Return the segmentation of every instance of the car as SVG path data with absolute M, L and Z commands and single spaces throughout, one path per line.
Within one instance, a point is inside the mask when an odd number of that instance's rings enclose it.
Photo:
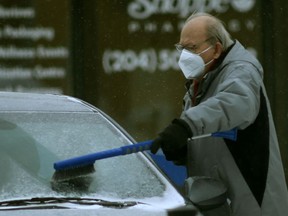
M 185 199 L 164 174 L 147 152 L 114 157 L 93 161 L 92 170 L 90 165 L 84 164 L 65 170 L 55 170 L 55 164 L 68 159 L 97 152 L 101 152 L 134 144 L 135 140 L 118 124 L 110 117 L 99 109 L 84 101 L 70 96 L 36 93 L 0 92 L 0 215 L 14 216 L 19 215 L 66 215 L 140 215 L 166 215 L 188 206 Z M 199 210 L 189 203 L 189 209 L 196 214 Z

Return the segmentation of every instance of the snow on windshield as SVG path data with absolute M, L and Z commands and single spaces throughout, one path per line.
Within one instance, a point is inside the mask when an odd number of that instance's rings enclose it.
M 4 114 L 0 114 L 0 119 L 15 125 L 15 127 L 3 130 L 0 126 L 1 151 L 4 156 L 0 155 L 0 170 L 1 174 L 0 185 L 0 199 L 9 198 L 44 195 L 47 196 L 57 194 L 50 188 L 50 180 L 54 172 L 53 167 L 53 162 L 60 160 L 104 150 L 121 146 L 129 143 L 126 138 L 97 114 L 63 113 L 54 114 L 52 113 L 8 113 Z M 136 154 L 123 156 L 96 161 L 95 166 L 96 172 L 92 175 L 93 179 L 89 189 L 85 193 L 90 196 L 107 196 L 117 198 L 142 198 L 147 197 L 162 196 L 165 190 L 165 186 L 158 178 L 143 160 Z

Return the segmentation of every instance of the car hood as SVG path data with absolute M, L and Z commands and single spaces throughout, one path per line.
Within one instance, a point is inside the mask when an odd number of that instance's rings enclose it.
M 164 216 L 168 215 L 166 210 L 153 207 L 140 204 L 136 206 L 122 209 L 118 209 L 102 207 L 100 206 L 96 208 L 94 207 L 90 209 L 86 207 L 81 209 L 73 209 L 75 208 L 64 209 L 17 209 L 5 211 L 0 211 L 0 216 L 8 216 L 6 215 L 13 216 L 31 216 L 35 215 L 48 216 L 55 216 L 53 215 L 62 216 L 80 216 L 78 215 L 85 216 L 95 215 L 100 216 L 109 216 L 113 215 L 124 216 L 152 216 L 150 215 L 157 216 Z M 62 207 L 64 207 L 63 204 Z

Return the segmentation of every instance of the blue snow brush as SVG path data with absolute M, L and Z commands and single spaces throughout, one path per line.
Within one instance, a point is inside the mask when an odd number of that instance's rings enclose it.
M 87 175 L 91 173 L 95 172 L 94 165 L 95 161 L 98 160 L 124 155 L 150 150 L 153 140 L 148 140 L 150 141 L 146 141 L 131 145 L 123 146 L 119 148 L 116 148 L 94 153 L 72 158 L 60 161 L 54 163 L 54 168 L 56 171 L 53 176 L 53 181 L 60 181 L 69 179 L 70 177 L 73 178 L 78 175 Z M 233 129 L 228 131 L 218 132 L 197 136 L 192 137 L 193 140 L 202 138 L 207 137 L 217 137 L 229 139 L 235 141 L 237 138 L 237 129 Z
M 195 139 L 198 139 L 208 137 L 218 137 L 228 139 L 234 141 L 238 140 L 237 139 L 237 129 L 235 128 L 233 129 L 232 129 L 228 131 L 218 132 L 207 134 L 196 136 L 192 137 L 193 141 Z

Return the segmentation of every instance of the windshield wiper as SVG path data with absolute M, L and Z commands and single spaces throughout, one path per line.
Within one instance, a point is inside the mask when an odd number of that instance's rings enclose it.
M 83 205 L 100 205 L 105 207 L 116 208 L 126 208 L 137 205 L 138 204 L 144 204 L 144 203 L 133 201 L 125 201 L 121 202 L 115 201 L 110 201 L 99 199 L 90 198 L 70 197 L 34 197 L 36 198 L 15 200 L 1 201 L 0 204 L 0 210 L 4 207 L 13 207 L 26 206 L 39 205 L 50 204 L 48 205 L 55 204 L 68 203 L 72 204 Z

